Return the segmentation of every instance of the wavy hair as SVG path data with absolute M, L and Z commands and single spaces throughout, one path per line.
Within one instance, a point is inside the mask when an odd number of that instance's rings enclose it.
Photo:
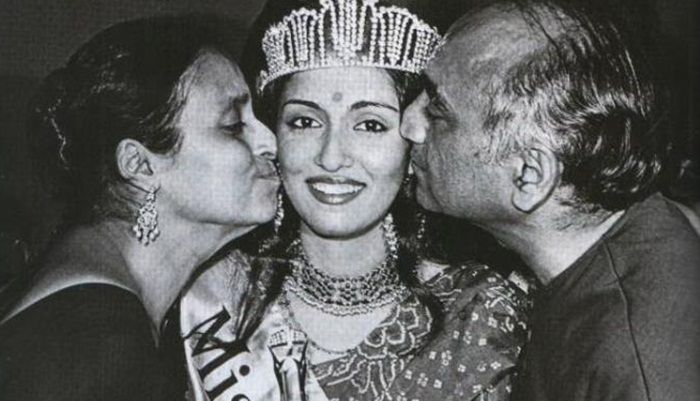
M 567 201 L 581 211 L 605 210 L 612 211 L 624 209 L 648 196 L 659 188 L 665 161 L 670 150 L 669 134 L 663 130 L 667 114 L 665 91 L 659 87 L 645 54 L 624 27 L 603 14 L 594 13 L 590 8 L 547 1 L 507 0 L 496 3 L 513 7 L 546 43 L 543 47 L 523 58 L 508 69 L 504 78 L 492 83 L 484 118 L 484 129 L 493 136 L 492 154 L 497 158 L 515 150 L 525 148 L 533 143 L 540 143 L 554 151 L 563 165 L 562 185 L 571 185 L 575 199 Z

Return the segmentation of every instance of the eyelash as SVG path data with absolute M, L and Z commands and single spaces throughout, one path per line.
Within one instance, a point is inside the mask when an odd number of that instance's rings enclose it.
M 439 100 L 435 99 L 431 99 L 429 103 L 425 109 L 425 114 L 429 119 L 434 120 L 442 119 L 444 115 L 444 107 Z
M 320 128 L 321 124 L 317 121 L 312 118 L 308 117 L 295 117 L 287 122 L 287 124 L 290 128 L 299 130 L 300 129 L 305 129 Z
M 244 121 L 241 121 L 235 122 L 237 123 L 222 126 L 222 129 L 231 134 L 235 136 L 241 135 L 246 125 Z
M 388 129 L 386 125 L 374 119 L 371 119 L 360 122 L 352 128 L 360 131 L 364 131 L 372 133 L 379 133 L 387 131 Z M 297 117 L 288 121 L 287 124 L 290 128 L 299 130 L 306 129 L 320 128 L 321 124 L 315 120 L 309 117 Z
M 376 120 L 370 119 L 371 120 L 366 120 L 359 123 L 352 128 L 362 131 L 366 131 L 368 132 L 375 133 L 386 132 L 388 129 L 386 125 Z M 366 127 L 370 124 L 374 125 L 378 125 L 379 127 L 372 128 Z M 363 129 L 357 128 L 364 124 L 366 128 Z

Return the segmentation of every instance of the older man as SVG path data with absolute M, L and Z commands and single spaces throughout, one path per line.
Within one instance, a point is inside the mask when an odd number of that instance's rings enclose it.
M 697 306 L 691 299 L 697 285 L 700 241 L 681 211 L 657 192 L 668 142 L 659 125 L 664 115 L 658 90 L 641 54 L 615 24 L 582 8 L 536 0 L 501 0 L 463 16 L 448 32 L 447 40 L 426 72 L 430 88 L 406 110 L 401 133 L 415 143 L 411 162 L 418 178 L 417 198 L 426 208 L 469 220 L 483 227 L 524 258 L 543 285 L 537 292 L 531 325 L 533 337 L 524 352 L 521 379 L 515 398 L 543 401 L 610 400 L 698 400 Z

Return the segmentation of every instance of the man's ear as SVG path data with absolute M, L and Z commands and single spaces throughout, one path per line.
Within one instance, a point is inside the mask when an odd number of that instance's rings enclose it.
M 521 151 L 516 157 L 516 168 L 513 179 L 514 188 L 511 201 L 514 207 L 519 210 L 526 213 L 531 213 L 544 203 L 551 195 L 559 183 L 561 171 L 560 163 L 555 154 L 550 150 L 544 147 L 533 147 Z
M 152 165 L 154 157 L 150 151 L 137 141 L 132 139 L 125 139 L 120 141 L 117 147 L 115 156 L 119 174 L 125 179 L 134 185 L 143 189 L 153 188 L 156 184 Z

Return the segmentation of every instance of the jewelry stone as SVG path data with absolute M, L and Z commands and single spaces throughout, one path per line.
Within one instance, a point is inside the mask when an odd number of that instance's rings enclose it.
M 384 68 L 420 73 L 442 40 L 437 30 L 403 8 L 392 6 L 377 6 L 378 0 L 320 0 L 320 9 L 299 8 L 293 11 L 277 23 L 268 28 L 262 39 L 262 47 L 267 63 L 267 69 L 262 71 L 258 79 L 258 89 L 261 93 L 267 84 L 278 77 L 300 71 L 325 67 L 362 66 Z M 324 23 L 330 23 L 330 30 L 324 30 Z

